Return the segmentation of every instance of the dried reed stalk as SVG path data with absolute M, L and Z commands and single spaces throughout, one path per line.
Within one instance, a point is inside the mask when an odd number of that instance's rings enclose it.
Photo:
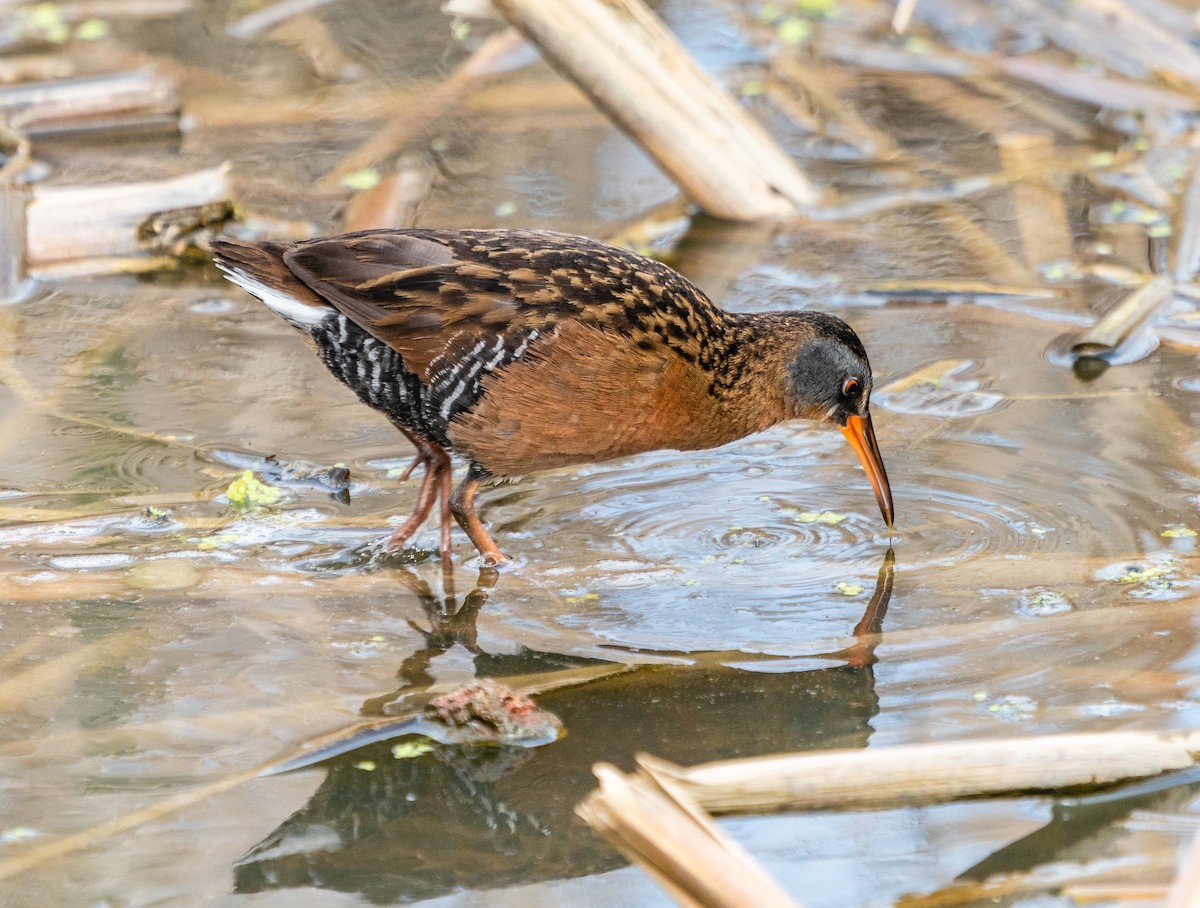
M 905 32 L 910 24 L 916 9 L 918 0 L 899 0 L 896 7 L 891 23 L 894 31 L 901 34 Z
M 226 28 L 226 33 L 235 38 L 244 39 L 252 38 L 281 24 L 293 17 L 305 14 L 333 0 L 280 0 L 230 23 Z
M 936 55 L 915 53 L 839 35 L 828 37 L 821 48 L 828 59 L 862 68 L 890 72 L 915 73 L 960 79 L 1005 76 L 1035 85 L 1057 95 L 1108 109 L 1136 111 L 1157 109 L 1186 111 L 1195 110 L 1200 102 L 1192 95 L 1128 79 L 1101 75 L 1026 56 L 992 57 L 955 54 L 941 49 Z
M 1200 834 L 1196 834 L 1185 854 L 1182 864 L 1167 894 L 1164 908 L 1200 908 Z
M 1117 0 L 1075 0 L 1069 7 L 1071 17 L 1084 26 L 1087 32 L 1095 36 L 1094 48 L 1102 53 L 1110 43 L 1119 47 L 1120 52 L 1134 58 L 1149 71 L 1177 84 L 1200 88 L 1200 53 L 1181 35 L 1174 34 L 1151 19 L 1136 5 Z
M 795 754 L 718 762 L 686 769 L 649 756 L 638 757 L 639 767 L 652 777 L 679 784 L 706 809 L 716 813 L 838 809 L 878 809 L 935 803 L 962 798 L 1031 792 L 1051 792 L 1104 785 L 1190 767 L 1200 753 L 1200 734 L 1170 735 L 1145 732 L 1073 734 Z
M 0 114 L 5 114 L 12 126 L 30 134 L 119 126 L 125 122 L 135 125 L 175 122 L 180 103 L 174 82 L 151 69 L 12 86 L 0 90 Z
M 681 905 L 705 908 L 799 908 L 750 855 L 725 835 L 697 805 L 676 787 L 656 787 L 646 777 L 626 776 L 610 765 L 598 764 L 593 769 L 601 785 L 577 806 L 576 812 L 627 857 L 654 877 Z
M 433 183 L 433 169 L 413 158 L 401 163 L 396 172 L 384 176 L 376 186 L 356 194 L 349 205 L 343 221 L 343 227 L 347 232 L 380 228 L 411 227 L 416 226 L 419 207 L 429 193 Z
M 166 180 L 94 186 L 54 186 L 37 189 L 28 209 L 28 261 L 32 265 L 89 257 L 132 256 L 144 251 L 144 241 L 139 238 L 139 229 L 153 217 L 162 213 L 226 203 L 231 199 L 227 164 Z
M 1190 181 L 1177 212 L 1175 234 L 1179 238 L 1174 250 L 1174 265 L 1172 271 L 1175 281 L 1181 283 L 1189 281 L 1200 271 L 1200 166 L 1195 166 Z
M 1172 293 L 1172 283 L 1169 278 L 1161 276 L 1153 278 L 1131 292 L 1115 307 L 1103 315 L 1095 325 L 1080 335 L 1074 342 L 1071 349 L 1079 355 L 1094 355 L 1115 350 L 1139 328 L 1145 324 L 1170 301 Z
M 28 189 L 21 175 L 29 163 L 30 149 L 28 139 L 0 123 L 0 211 L 0 303 L 20 298 L 27 288 L 25 259 L 26 239 L 26 209 L 28 201 Z
M 1123 110 L 1195 110 L 1200 103 L 1195 97 L 1179 92 L 1127 80 L 1102 76 L 1028 57 L 1002 57 L 995 61 L 996 67 L 1004 74 L 1040 87 L 1064 97 L 1110 109 Z

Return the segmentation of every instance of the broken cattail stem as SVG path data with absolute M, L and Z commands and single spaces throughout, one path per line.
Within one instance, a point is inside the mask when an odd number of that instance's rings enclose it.
M 180 104 L 175 84 L 167 78 L 148 69 L 122 73 L 14 86 L 0 89 L 0 115 L 5 115 L 12 126 L 30 135 L 45 132 L 60 132 L 70 129 L 91 129 L 98 121 L 108 128 L 126 119 L 139 126 L 146 121 L 174 121 Z
M 1200 834 L 1197 834 L 1186 851 L 1180 868 L 1175 879 L 1168 892 L 1164 908 L 1200 908 Z
M 601 786 L 576 807 L 577 813 L 621 852 L 652 875 L 682 905 L 695 905 L 704 908 L 798 908 L 797 903 L 788 897 L 754 859 L 720 833 L 690 799 L 676 790 L 657 788 L 644 778 L 626 776 L 611 766 L 599 764 L 593 768 Z
M 840 809 L 878 809 L 936 803 L 962 798 L 1094 787 L 1191 767 L 1200 751 L 1200 735 L 1167 735 L 1142 732 L 1075 734 L 795 754 L 718 762 L 685 769 L 652 757 L 639 756 L 639 767 L 652 776 L 679 784 L 704 808 L 715 813 Z
M 686 199 L 678 196 L 646 212 L 604 237 L 606 242 L 645 254 L 650 251 L 657 258 L 672 249 L 693 224 L 697 209 Z
M 1114 351 L 1138 329 L 1145 324 L 1172 298 L 1172 285 L 1169 278 L 1162 276 L 1151 279 L 1130 293 L 1115 307 L 1103 315 L 1097 323 L 1078 337 L 1071 346 L 1071 351 L 1080 356 L 1093 356 Z
M 78 64 L 74 61 L 47 54 L 31 54 L 27 55 L 17 55 L 0 58 L 0 85 L 70 78 L 78 72 Z
M 912 19 L 916 9 L 918 0 L 899 0 L 892 18 L 892 26 L 895 32 L 902 34 L 906 31 Z
M 30 148 L 26 138 L 0 124 L 0 304 L 22 297 L 26 284 L 25 258 L 26 240 L 26 208 L 28 200 L 28 188 L 21 175 L 29 163 Z
M 808 179 L 767 133 L 707 72 L 700 68 L 659 19 L 638 0 L 494 0 L 499 12 L 536 44 L 558 70 L 575 81 L 619 127 L 640 143 L 697 204 L 715 216 L 736 220 L 770 219 L 791 216 L 799 206 L 814 204 L 818 194 Z
M 1106 41 L 1118 43 L 1122 52 L 1137 60 L 1146 70 L 1176 83 L 1182 83 L 1195 88 L 1200 87 L 1200 53 L 1181 35 L 1174 34 L 1153 21 L 1135 4 L 1129 4 L 1120 0 L 1077 0 L 1069 6 L 1071 17 L 1097 38 L 1094 49 L 1103 49 Z
M 915 53 L 843 36 L 830 35 L 822 42 L 822 52 L 826 58 L 859 67 L 890 72 L 919 73 L 957 78 L 967 78 L 1002 75 L 1035 85 L 1057 95 L 1108 109 L 1127 111 L 1159 110 L 1188 111 L 1197 109 L 1197 99 L 1189 94 L 1131 80 L 1101 75 L 1026 56 L 989 58 L 953 54 L 943 50 L 935 55 Z
M 843 101 L 829 85 L 828 74 L 811 65 L 801 61 L 796 54 L 781 50 L 772 54 L 770 59 L 772 76 L 786 84 L 786 91 L 771 93 L 772 100 L 778 104 L 780 96 L 796 98 L 802 96 L 817 114 L 812 131 L 826 131 L 821 123 L 831 124 L 841 140 L 854 144 L 862 151 L 878 159 L 896 162 L 904 158 L 904 153 L 895 140 L 885 132 L 874 127 Z M 788 114 L 797 105 L 785 103 L 782 107 Z M 809 125 L 796 120 L 803 127 L 808 129 Z
M 1111 109 L 1140 111 L 1157 109 L 1166 110 L 1195 110 L 1198 103 L 1196 98 L 1180 92 L 1128 80 L 1101 76 L 1029 57 L 1002 57 L 995 62 L 998 69 L 1006 75 L 1033 84 L 1064 97 Z
M 1174 233 L 1179 237 L 1175 250 L 1175 259 L 1172 271 L 1175 281 L 1181 283 L 1191 281 L 1196 274 L 1200 272 L 1200 166 L 1196 166 L 1193 170 L 1188 188 L 1182 199 L 1178 212 L 1177 224 Z
M 229 203 L 231 193 L 227 178 L 228 166 L 217 167 L 162 181 L 93 186 L 55 186 L 37 189 L 28 210 L 28 261 L 33 266 L 59 261 L 91 257 L 136 255 L 147 250 L 147 242 L 140 230 L 158 214 Z
M 307 57 L 315 73 L 324 81 L 354 81 L 362 76 L 362 67 L 343 50 L 341 42 L 335 37 L 329 25 L 312 13 L 304 13 L 279 25 L 269 33 L 270 40 L 292 46 Z

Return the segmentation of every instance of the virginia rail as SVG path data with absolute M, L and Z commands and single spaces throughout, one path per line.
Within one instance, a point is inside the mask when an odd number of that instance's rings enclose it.
M 893 500 L 868 409 L 873 377 L 864 347 L 845 321 L 819 312 L 728 313 L 675 271 L 640 255 L 582 237 L 535 230 L 410 230 L 368 231 L 293 243 L 216 240 L 214 261 L 229 277 L 304 333 L 331 372 L 370 406 L 384 413 L 417 449 L 406 476 L 421 465 L 425 475 L 412 514 L 389 538 L 389 550 L 400 548 L 439 505 L 442 561 L 448 566 L 452 515 L 489 564 L 505 559 L 477 515 L 473 498 L 482 480 L 667 448 L 685 450 L 716 447 L 791 418 L 817 419 L 841 427 L 870 479 L 884 522 L 893 525 Z M 451 492 L 451 452 L 461 455 L 471 464 L 462 482 Z

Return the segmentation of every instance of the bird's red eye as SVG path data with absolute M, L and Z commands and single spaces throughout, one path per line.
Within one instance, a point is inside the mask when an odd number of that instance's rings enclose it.
M 858 379 L 851 378 L 846 380 L 843 386 L 843 395 L 850 397 L 857 396 L 860 392 L 861 388 L 861 384 Z

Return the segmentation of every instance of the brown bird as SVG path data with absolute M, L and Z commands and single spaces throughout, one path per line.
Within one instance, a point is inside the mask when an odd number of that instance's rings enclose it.
M 389 538 L 388 549 L 400 549 L 439 504 L 442 562 L 449 564 L 451 515 L 489 564 L 505 560 L 475 511 L 474 496 L 482 480 L 668 448 L 686 450 L 716 447 L 786 420 L 804 418 L 833 423 L 845 434 L 869 477 L 884 520 L 891 527 L 894 505 L 868 408 L 873 376 L 862 343 L 845 321 L 819 312 L 728 313 L 714 305 L 694 285 L 666 266 L 634 253 L 582 237 L 535 230 L 371 230 L 296 243 L 215 241 L 216 263 L 233 280 L 306 335 L 330 371 L 370 406 L 384 413 L 418 450 L 405 478 L 419 465 L 426 469 L 413 513 Z M 451 452 L 470 463 L 465 479 L 451 492 Z

